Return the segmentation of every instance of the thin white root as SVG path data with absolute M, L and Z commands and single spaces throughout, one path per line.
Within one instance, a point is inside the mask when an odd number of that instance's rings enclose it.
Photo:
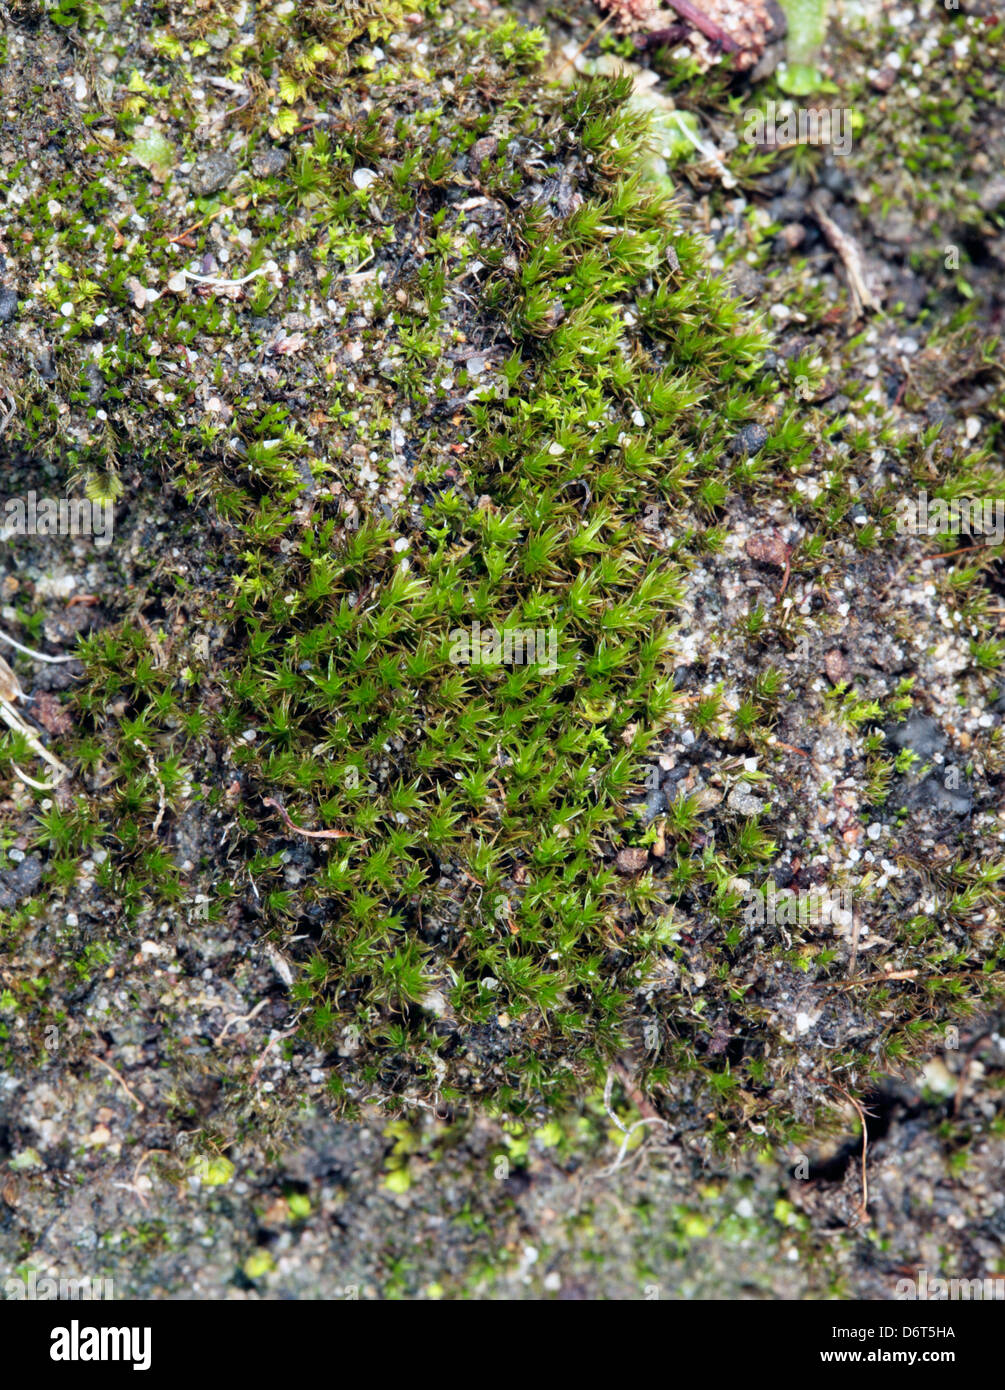
M 643 1117 L 632 1124 L 624 1133 L 618 1154 L 614 1162 L 600 1175 L 606 1177 L 615 1173 L 621 1167 L 627 1152 L 633 1134 L 641 1127 L 651 1125 L 659 1125 L 669 1129 L 669 1123 L 661 1118 L 651 1117 Z
M 20 643 L 1 630 L 0 631 L 0 640 L 12 646 L 17 650 L 35 660 L 46 663 L 55 664 L 68 662 L 77 659 L 72 655 L 53 656 L 38 652 Z
M 613 1163 L 601 1172 L 600 1176 L 607 1177 L 618 1171 L 624 1161 L 633 1134 L 641 1127 L 649 1125 L 658 1125 L 670 1129 L 669 1122 L 657 1116 L 646 1116 L 627 1126 L 623 1123 L 614 1110 L 611 1103 L 611 1097 L 616 1076 L 613 1070 L 608 1069 L 603 1098 L 603 1105 L 608 1118 L 623 1135 L 619 1151 Z
M 134 740 L 134 744 L 143 751 L 146 756 L 148 769 L 158 788 L 158 811 L 152 826 L 152 833 L 156 835 L 162 823 L 166 809 L 166 795 L 164 785 L 159 775 L 156 762 L 150 750 L 137 736 Z
M 230 279 L 200 275 L 187 270 L 182 271 L 185 277 L 193 282 L 218 288 L 238 287 L 248 282 L 257 276 L 270 273 L 266 267 L 259 267 L 243 277 L 235 279 Z
M 251 1021 L 268 1003 L 269 999 L 263 999 L 247 1014 L 229 1018 L 215 1040 L 215 1045 L 220 1046 L 230 1028 L 239 1023 Z
M 71 777 L 70 770 L 48 751 L 28 725 L 24 723 L 6 700 L 0 699 L 0 716 L 12 730 L 24 736 L 31 749 L 47 763 L 61 774 L 60 779 Z
M 606 1114 L 613 1124 L 623 1133 L 628 1133 L 626 1127 L 614 1111 L 611 1104 L 611 1098 L 615 1076 L 614 1071 L 608 1070 L 606 1080 L 603 1101 Z
M 22 783 L 40 791 L 49 791 L 56 790 L 60 783 L 43 783 L 36 780 L 27 775 L 17 764 L 12 764 L 13 769 Z

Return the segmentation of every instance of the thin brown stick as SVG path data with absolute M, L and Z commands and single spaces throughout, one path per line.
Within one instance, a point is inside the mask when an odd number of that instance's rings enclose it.
M 574 65 L 577 60 L 597 37 L 606 29 L 613 19 L 613 13 L 609 13 L 594 29 L 576 51 L 563 65 L 559 70 L 560 77 L 570 66 Z
M 618 1059 L 612 1063 L 611 1070 L 616 1074 L 639 1113 L 649 1121 L 663 1121 L 661 1116 L 638 1086 L 625 1064 Z
M 791 575 L 791 552 L 785 562 L 782 582 L 776 598 L 781 599 L 785 594 Z
M 191 233 L 204 225 L 216 219 L 224 210 L 223 205 L 215 211 L 205 216 L 189 226 L 180 233 L 173 237 L 168 239 L 169 244 L 180 241 Z
M 849 976 L 854 976 L 857 964 L 857 958 L 861 928 L 861 919 L 859 914 L 853 911 L 853 918 L 851 944 L 848 972 Z
M 916 969 L 894 971 L 887 974 L 879 974 L 848 980 L 833 982 L 816 982 L 817 987 L 824 988 L 838 989 L 844 991 L 860 986 L 891 981 L 916 979 L 920 972 Z
M 979 544 L 961 547 L 947 552 L 942 552 L 931 555 L 923 555 L 922 559 L 936 559 L 951 558 L 962 554 L 975 553 L 986 547 Z
M 181 241 L 189 235 L 193 231 L 202 226 L 206 219 L 202 218 L 195 222 L 178 234 L 168 239 L 169 244 Z
M 869 1194 L 867 1170 L 868 1152 L 868 1139 L 866 1117 L 866 1112 L 858 1100 L 842 1087 L 830 1082 L 832 1087 L 846 1097 L 858 1114 L 862 1129 L 862 1146 L 861 1169 L 862 1195 L 859 1213 L 859 1222 L 863 1225 L 870 1225 L 870 1217 L 868 1211 L 868 1198 Z
M 215 1045 L 220 1046 L 230 1028 L 239 1023 L 251 1021 L 268 1003 L 269 999 L 263 999 L 247 1014 L 229 1018 L 215 1040 Z
M 667 0 L 668 5 L 685 21 L 726 52 L 739 52 L 739 44 L 714 21 L 687 0 Z
M 92 1052 L 88 1054 L 88 1058 L 96 1062 L 106 1070 L 119 1084 L 136 1104 L 139 1113 L 143 1113 L 146 1107 L 125 1081 L 121 1074 L 97 1054 Z
M 869 1194 L 867 1168 L 868 1154 L 867 1113 L 861 1103 L 843 1087 L 836 1083 L 814 1075 L 808 1078 L 815 1083 L 842 1095 L 855 1109 L 862 1127 L 862 1150 L 861 1171 L 862 1195 L 859 1211 L 859 1223 L 865 1225 L 870 1224 L 871 1220 L 868 1211 L 868 1200 Z
M 278 1043 L 298 1033 L 298 1025 L 277 1035 L 268 1042 L 258 1058 L 249 1078 L 249 1086 L 255 1083 L 265 1063 L 266 1058 L 273 1047 Z
M 310 838 L 329 839 L 354 838 L 351 832 L 332 830 L 312 831 L 301 828 L 294 823 L 281 803 L 273 798 L 263 798 L 263 805 L 277 810 L 284 821 L 288 829 L 299 835 Z
M 853 314 L 856 319 L 862 316 L 864 309 L 878 310 L 882 307 L 866 281 L 864 263 L 861 250 L 855 239 L 841 229 L 828 215 L 818 199 L 812 199 L 809 205 L 824 234 L 825 238 L 842 262 L 847 278 L 852 301 Z

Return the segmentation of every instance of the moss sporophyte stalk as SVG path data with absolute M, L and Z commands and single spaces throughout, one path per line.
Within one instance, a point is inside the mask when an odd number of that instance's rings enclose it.
M 75 780 L 35 812 L 50 894 L 71 886 L 84 858 L 124 924 L 210 898 L 197 930 L 223 937 L 243 915 L 267 938 L 295 1019 L 268 1046 L 319 1052 L 334 1104 L 349 1111 L 373 1097 L 543 1115 L 601 1089 L 611 1071 L 663 1114 L 701 1114 L 703 1136 L 721 1146 L 788 1144 L 833 1116 L 840 1101 L 812 1073 L 864 1088 L 880 1070 L 931 1049 L 947 1019 L 988 1003 L 1000 986 L 1000 940 L 986 928 L 1003 868 L 961 830 L 933 875 L 943 924 L 902 907 L 896 870 L 849 857 L 885 798 L 887 835 L 916 785 L 883 740 L 912 702 L 885 651 L 867 680 L 833 660 L 845 577 L 896 536 L 890 475 L 920 488 L 934 445 L 848 411 L 837 424 L 815 404 L 825 376 L 806 344 L 780 367 L 762 321 L 728 286 L 724 272 L 757 263 L 765 231 L 752 220 L 715 250 L 650 173 L 650 126 L 625 75 L 548 84 L 543 35 L 443 7 L 386 5 L 257 8 L 244 29 L 216 14 L 217 84 L 194 88 L 176 50 L 205 45 L 204 23 L 152 14 L 149 57 L 40 147 L 42 178 L 5 164 L 10 243 L 52 249 L 23 271 L 35 287 L 10 381 L 19 410 L 6 442 L 115 504 L 139 554 L 150 525 L 131 504 L 151 496 L 179 543 L 158 557 L 145 604 L 126 591 L 78 648 L 84 667 L 58 747 Z M 745 918 L 746 896 L 819 856 L 831 900 L 852 889 L 874 932 L 816 913 Z M 996 670 L 1002 656 L 975 596 L 973 665 Z M 829 327 L 830 304 L 791 289 L 809 333 Z M 37 341 L 50 292 L 61 306 L 51 363 Z M 863 790 L 820 791 L 847 761 L 862 772 Z M 846 990 L 849 965 L 868 949 L 883 960 Z M 783 731 L 797 697 L 810 711 L 798 732 Z M 991 465 L 979 457 L 953 466 L 981 481 Z M 106 54 L 99 13 L 85 41 Z M 890 453 L 885 482 L 870 461 L 880 446 Z M 737 574 L 758 600 L 738 604 Z M 103 965 L 80 951 L 82 977 Z M 23 730 L 5 752 L 24 760 Z M 826 775 L 807 749 L 824 745 Z

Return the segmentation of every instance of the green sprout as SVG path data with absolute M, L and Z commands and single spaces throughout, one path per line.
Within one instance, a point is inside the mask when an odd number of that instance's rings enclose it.
M 827 19 L 827 0 L 779 0 L 788 22 L 787 61 L 779 76 L 779 83 L 786 92 L 796 96 L 808 95 L 820 89 L 822 78 L 816 63 L 826 37 Z

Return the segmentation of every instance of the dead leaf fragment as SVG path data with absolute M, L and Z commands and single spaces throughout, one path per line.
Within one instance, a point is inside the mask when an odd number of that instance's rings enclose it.
M 12 702 L 22 698 L 23 694 L 16 677 L 6 661 L 0 658 L 0 698 Z
M 828 678 L 834 686 L 851 679 L 852 672 L 850 664 L 844 653 L 840 649 L 836 648 L 827 652 L 824 657 L 824 667 Z
M 747 555 L 756 562 L 775 566 L 785 570 L 791 556 L 792 550 L 778 529 L 752 536 L 747 540 L 745 548 Z
M 298 331 L 290 335 L 281 337 L 272 346 L 271 351 L 276 354 L 287 355 L 302 351 L 308 342 L 304 333 Z
M 31 714 L 51 734 L 59 736 L 72 732 L 74 722 L 61 703 L 50 692 L 41 692 L 33 697 L 31 707 Z

